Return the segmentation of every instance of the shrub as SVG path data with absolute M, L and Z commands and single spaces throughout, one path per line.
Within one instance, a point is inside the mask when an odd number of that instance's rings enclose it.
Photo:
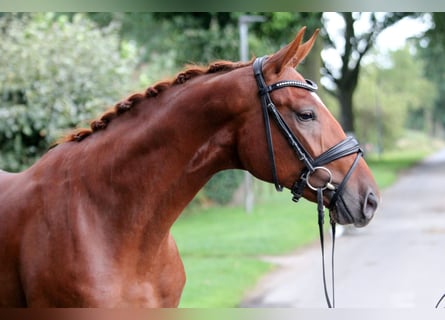
M 12 171 L 21 170 L 33 163 L 63 131 L 93 118 L 97 113 L 120 98 L 134 68 L 136 59 L 136 49 L 128 43 L 122 43 L 117 34 L 116 26 L 111 25 L 102 30 L 80 13 L 69 18 L 64 15 L 34 13 L 22 15 L 7 14 L 0 17 L 0 86 L 0 167 Z

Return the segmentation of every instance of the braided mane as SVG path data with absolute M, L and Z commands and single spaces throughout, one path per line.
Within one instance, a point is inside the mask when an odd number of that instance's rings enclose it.
M 161 81 L 148 88 L 142 93 L 136 93 L 119 102 L 103 114 L 97 119 L 90 122 L 90 128 L 83 128 L 77 129 L 58 140 L 55 143 L 51 148 L 65 142 L 75 141 L 79 142 L 97 131 L 105 129 L 109 123 L 120 115 L 128 111 L 144 99 L 155 97 L 173 86 L 180 85 L 195 77 L 206 74 L 211 74 L 219 72 L 230 71 L 251 64 L 252 61 L 245 63 L 239 62 L 235 63 L 230 61 L 219 60 L 221 61 L 216 61 L 206 67 L 192 65 L 188 65 L 186 69 L 178 74 L 171 80 L 167 80 Z

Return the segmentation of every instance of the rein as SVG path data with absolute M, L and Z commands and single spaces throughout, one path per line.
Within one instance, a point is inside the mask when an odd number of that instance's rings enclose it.
M 439 307 L 441 303 L 445 298 L 445 294 L 443 294 L 441 298 L 440 298 L 435 306 L 436 309 L 439 308 Z
M 293 133 L 288 126 L 273 102 L 270 96 L 270 92 L 286 87 L 295 87 L 313 92 L 318 89 L 317 85 L 313 82 L 309 80 L 305 82 L 290 80 L 281 81 L 270 85 L 266 84 L 262 71 L 263 63 L 268 58 L 262 57 L 255 60 L 253 66 L 254 75 L 258 86 L 265 126 L 266 137 L 268 148 L 268 152 L 271 164 L 273 180 L 277 191 L 282 191 L 283 187 L 278 180 L 270 123 L 271 116 L 295 153 L 297 157 L 305 166 L 291 190 L 293 196 L 292 200 L 298 202 L 301 198 L 306 187 L 317 193 L 318 213 L 318 221 L 320 236 L 322 259 L 323 282 L 326 301 L 329 308 L 335 307 L 334 272 L 335 225 L 332 213 L 339 199 L 345 204 L 345 202 L 342 196 L 345 186 L 352 174 L 363 154 L 363 152 L 357 140 L 350 136 L 343 140 L 314 159 L 306 150 L 300 141 Z M 332 304 L 329 296 L 326 282 L 325 267 L 323 226 L 325 209 L 323 191 L 328 190 L 332 195 L 328 207 L 330 214 L 330 220 L 332 232 Z M 357 154 L 356 158 L 340 184 L 336 186 L 332 183 L 332 172 L 323 165 L 352 154 Z M 310 178 L 316 171 L 323 171 L 327 173 L 329 178 L 324 185 L 320 186 L 311 185 Z M 344 206 L 351 218 L 352 217 L 346 206 Z

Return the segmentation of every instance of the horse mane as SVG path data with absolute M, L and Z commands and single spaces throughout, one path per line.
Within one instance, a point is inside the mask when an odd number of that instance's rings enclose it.
M 158 82 L 152 86 L 148 87 L 143 93 L 136 93 L 129 96 L 125 99 L 119 102 L 105 112 L 98 118 L 90 122 L 90 128 L 82 128 L 76 129 L 56 141 L 50 148 L 56 147 L 58 145 L 67 142 L 75 141 L 79 142 L 95 132 L 105 129 L 109 123 L 120 115 L 128 111 L 144 99 L 156 97 L 170 87 L 183 84 L 189 80 L 202 75 L 230 71 L 251 64 L 253 60 L 246 63 L 220 60 L 212 63 L 207 66 L 187 65 L 185 70 L 179 73 L 171 80 L 166 80 Z

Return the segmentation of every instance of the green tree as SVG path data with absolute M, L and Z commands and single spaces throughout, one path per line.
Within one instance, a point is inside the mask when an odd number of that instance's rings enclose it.
M 305 35 L 306 39 L 314 33 L 316 29 L 320 29 L 323 27 L 322 20 L 322 12 L 268 12 L 263 14 L 267 20 L 263 23 L 253 26 L 258 42 L 262 44 L 259 48 L 264 53 L 270 53 L 277 50 L 291 41 L 295 37 L 297 33 L 303 26 L 308 27 Z M 321 52 L 323 45 L 322 36 L 319 36 L 315 44 L 310 53 L 297 69 L 306 77 L 318 83 L 320 82 L 321 75 L 320 71 L 321 67 Z
M 234 12 L 230 13 L 212 12 L 204 12 L 200 13 L 157 13 L 153 16 L 159 21 L 164 23 L 167 21 L 172 26 L 170 37 L 176 40 L 171 44 L 179 48 L 178 59 L 179 64 L 191 61 L 205 63 L 216 59 L 239 60 L 239 41 L 238 22 L 241 15 L 259 15 L 264 17 L 266 21 L 250 25 L 250 34 L 249 45 L 251 53 L 258 55 L 274 52 L 293 38 L 302 26 L 308 26 L 308 33 L 312 34 L 316 28 L 321 28 L 321 13 L 264 12 Z
M 360 140 L 376 145 L 382 148 L 392 148 L 405 129 L 410 126 L 410 115 L 416 114 L 428 115 L 432 109 L 436 94 L 431 81 L 424 77 L 423 73 L 424 67 L 423 61 L 410 52 L 411 47 L 407 46 L 403 49 L 391 53 L 385 60 L 384 64 L 377 62 L 363 66 L 361 80 L 358 86 L 354 102 L 356 113 L 355 124 L 357 129 L 356 133 Z M 429 126 L 430 117 L 426 116 L 420 127 L 424 129 Z
M 412 16 L 412 13 L 372 13 L 350 12 L 338 13 L 338 15 L 343 21 L 344 27 L 342 28 L 341 41 L 336 40 L 335 37 L 339 35 L 336 30 L 331 30 L 325 27 L 326 42 L 325 47 L 335 49 L 331 52 L 338 52 L 341 65 L 339 69 L 335 66 L 325 62 L 323 65 L 323 73 L 330 81 L 331 86 L 324 86 L 338 101 L 341 109 L 340 117 L 340 121 L 345 131 L 350 132 L 355 132 L 353 98 L 354 93 L 358 85 L 360 72 L 361 63 L 363 58 L 373 46 L 378 35 L 385 29 L 393 25 L 400 20 L 408 16 Z M 358 20 L 366 19 L 368 27 L 365 31 L 359 32 L 356 27 Z
M 65 130 L 93 118 L 102 109 L 119 99 L 134 67 L 136 49 L 128 43 L 121 43 L 113 25 L 101 30 L 93 23 L 82 15 L 75 15 L 70 22 L 65 15 L 44 14 L 16 15 L 10 14 L 0 17 L 0 31 L 2 40 L 0 44 L 0 167 L 14 171 L 21 170 L 30 164 L 45 151 L 52 142 Z
M 241 15 L 260 15 L 265 17 L 265 22 L 250 24 L 249 43 L 251 55 L 260 55 L 273 52 L 292 40 L 302 26 L 308 26 L 307 36 L 311 35 L 316 29 L 322 27 L 322 13 L 262 12 L 201 12 L 197 13 L 187 12 L 164 12 L 162 13 L 89 13 L 88 17 L 103 27 L 108 26 L 111 22 L 119 25 L 119 33 L 122 39 L 136 42 L 142 51 L 140 63 L 150 71 L 143 74 L 144 83 L 156 80 L 156 75 L 164 76 L 183 67 L 187 63 L 199 63 L 204 64 L 217 59 L 239 60 L 239 39 L 238 22 Z M 304 75 L 318 82 L 320 75 L 322 41 L 321 36 L 312 53 L 299 68 Z
M 445 128 L 445 65 L 443 61 L 445 54 L 445 13 L 441 12 L 435 12 L 431 14 L 433 25 L 431 29 L 427 31 L 419 48 L 421 54 L 420 55 L 425 63 L 425 68 L 424 72 L 433 83 L 435 88 L 437 88 L 437 94 L 432 113 L 432 117 L 434 121 L 431 134 L 438 134 L 441 128 Z

